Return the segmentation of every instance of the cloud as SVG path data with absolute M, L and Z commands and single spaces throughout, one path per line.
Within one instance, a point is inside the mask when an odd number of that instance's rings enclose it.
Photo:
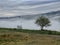
M 36 14 L 45 13 L 51 11 L 53 11 L 60 10 L 60 1 L 58 0 L 0 0 L 0 16 L 12 16 L 23 15 L 27 15 Z

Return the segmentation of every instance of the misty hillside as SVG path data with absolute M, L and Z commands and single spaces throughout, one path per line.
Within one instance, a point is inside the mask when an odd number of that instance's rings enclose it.
M 52 11 L 54 12 L 50 12 L 42 14 L 28 15 L 24 15 L 18 16 L 6 17 L 0 17 L 0 19 L 17 19 L 15 18 L 20 19 L 20 18 L 23 19 L 27 19 L 25 20 L 33 19 L 37 18 L 42 15 L 52 18 L 53 17 L 59 20 L 60 19 L 59 15 L 60 17 L 60 11 Z

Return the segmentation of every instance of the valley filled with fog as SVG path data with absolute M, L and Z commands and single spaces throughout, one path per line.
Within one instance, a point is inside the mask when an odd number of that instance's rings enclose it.
M 1 18 L 3 19 L 0 18 L 0 27 L 9 28 L 17 28 L 17 26 L 22 26 L 23 29 L 40 29 L 40 27 L 39 26 L 35 24 L 36 19 L 40 16 L 42 15 L 37 14 L 39 15 L 30 15 L 29 17 L 29 15 L 18 17 L 20 16 L 16 16 L 13 18 L 14 17 L 10 18 L 8 16 L 8 19 L 4 18 L 6 19 Z M 49 18 L 51 22 L 51 26 L 45 28 L 45 29 L 54 30 L 60 31 L 60 20 L 59 11 L 58 13 L 54 12 L 52 13 L 54 14 L 50 13 L 43 14 L 44 16 Z M 56 14 L 55 15 L 55 13 L 56 13 Z

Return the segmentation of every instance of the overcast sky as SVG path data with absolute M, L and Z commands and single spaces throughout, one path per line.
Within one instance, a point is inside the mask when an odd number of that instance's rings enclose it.
M 46 13 L 47 12 L 60 10 L 60 0 L 0 0 L 0 16 L 11 16 L 24 15 L 30 15 L 37 14 Z

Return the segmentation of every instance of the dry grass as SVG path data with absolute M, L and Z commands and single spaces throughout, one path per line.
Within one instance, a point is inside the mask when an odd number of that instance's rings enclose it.
M 0 45 L 60 45 L 60 36 L 54 35 L 49 35 L 37 34 L 29 33 L 17 32 L 10 31 L 6 31 L 1 33 L 0 34 Z

